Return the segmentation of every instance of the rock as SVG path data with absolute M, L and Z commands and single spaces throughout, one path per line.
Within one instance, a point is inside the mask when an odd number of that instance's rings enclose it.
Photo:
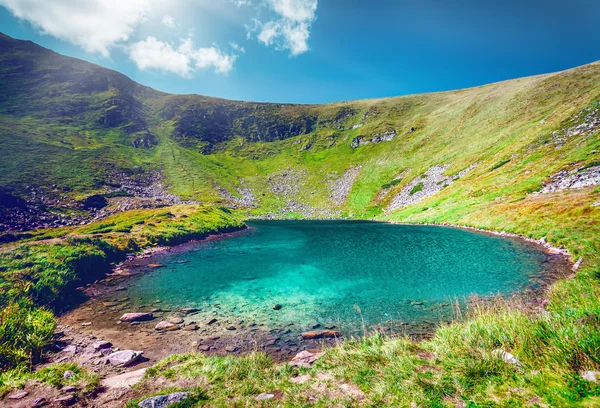
M 177 317 L 171 317 L 167 319 L 167 322 L 174 324 L 180 324 L 184 322 L 185 321 L 181 318 Z
M 260 401 L 273 399 L 275 396 L 274 394 L 266 393 L 262 393 L 255 397 L 255 400 Z
M 32 404 L 32 408 L 35 408 L 40 407 L 46 404 L 47 400 L 43 397 L 41 397 L 36 399 L 35 399 Z
M 236 327 L 234 326 L 227 326 L 226 329 L 232 331 L 236 330 Z
M 179 330 L 180 326 L 176 324 L 166 321 L 161 321 L 155 326 L 155 330 L 162 331 L 172 331 Z
M 575 263 L 572 268 L 573 272 L 577 272 L 581 265 L 583 261 L 583 259 L 584 258 L 580 257 L 579 258 Z
M 74 374 L 74 372 L 69 370 L 68 370 L 63 373 L 63 379 L 67 380 L 67 379 L 71 378 Z
M 75 403 L 76 402 L 76 398 L 74 395 L 70 394 L 56 399 L 55 398 L 54 402 L 60 405 L 71 405 Z
M 274 311 L 275 310 L 280 310 L 282 309 L 282 305 L 280 304 L 276 304 L 272 307 Z
M 181 311 L 182 313 L 189 314 L 195 313 L 199 311 L 199 309 L 195 308 L 182 308 Z
M 143 351 L 126 350 L 122 350 L 111 354 L 107 357 L 110 364 L 116 365 L 127 366 L 132 364 L 140 359 L 143 354 Z
M 336 338 L 340 336 L 340 332 L 333 330 L 323 330 L 321 331 L 315 331 L 303 332 L 301 335 L 303 339 L 310 339 L 331 338 Z
M 199 329 L 199 327 L 195 324 L 191 324 L 184 326 L 184 328 L 183 329 L 187 331 L 195 331 Z
M 76 391 L 76 387 L 74 386 L 66 386 L 62 388 L 61 389 L 62 392 L 71 393 Z
M 27 391 L 22 391 L 11 394 L 7 397 L 7 398 L 11 400 L 19 400 L 25 397 L 29 394 Z
M 217 322 L 218 320 L 216 318 L 213 318 L 209 319 L 206 323 L 207 325 L 211 325 Z
M 510 353 L 503 350 L 497 349 L 493 351 L 492 352 L 493 355 L 500 358 L 505 362 L 509 364 L 513 365 L 517 367 L 522 367 L 520 360 L 515 356 Z
M 108 341 L 98 341 L 94 343 L 93 342 L 92 346 L 95 350 L 99 350 L 106 349 L 112 347 L 112 343 Z
M 315 361 L 322 357 L 323 353 L 314 353 L 304 350 L 295 355 L 289 363 L 291 365 L 297 367 L 303 367 L 307 368 L 311 366 Z
M 78 352 L 78 350 L 76 346 L 74 345 L 68 345 L 61 351 L 68 353 L 72 353 L 74 354 Z
M 225 351 L 230 352 L 234 352 L 238 350 L 239 349 L 235 346 L 227 346 L 226 348 L 225 346 Z
M 600 372 L 594 371 L 588 370 L 590 371 L 584 371 L 580 373 L 582 378 L 587 381 L 594 382 L 592 383 L 597 383 L 598 381 L 598 376 L 600 376 Z
M 188 392 L 179 392 L 171 394 L 155 396 L 145 399 L 138 404 L 139 407 L 144 408 L 165 408 L 173 404 L 183 401 L 188 398 L 189 394 Z
M 140 312 L 136 313 L 124 313 L 119 320 L 123 322 L 127 322 L 144 321 L 149 320 L 153 317 L 152 313 L 145 313 Z
M 156 263 L 150 263 L 146 266 L 149 268 L 159 268 L 164 267 L 164 265 Z
M 90 322 L 85 322 L 80 325 L 84 327 L 90 326 L 93 324 Z
M 206 352 L 210 350 L 210 346 L 208 345 L 200 345 L 199 347 L 198 345 L 198 350 L 205 352 Z
M 126 388 L 130 388 L 141 380 L 146 372 L 147 368 L 143 368 L 132 372 L 129 372 L 115 376 L 104 379 L 101 383 L 102 386 L 108 389 Z

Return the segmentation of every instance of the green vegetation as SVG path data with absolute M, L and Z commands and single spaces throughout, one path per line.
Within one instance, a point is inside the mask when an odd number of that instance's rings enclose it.
M 62 363 L 42 368 L 33 373 L 25 367 L 22 367 L 0 373 L 0 397 L 4 396 L 13 389 L 23 388 L 28 381 L 36 381 L 42 384 L 47 384 L 59 388 L 70 385 L 76 386 L 85 393 L 95 390 L 99 384 L 99 379 L 97 375 L 89 373 L 77 365 L 70 363 Z M 66 371 L 71 371 L 72 375 L 67 379 L 63 378 Z
M 413 195 L 418 192 L 423 190 L 424 185 L 423 182 L 420 182 L 411 189 L 409 193 L 411 195 Z
M 6 369 L 25 364 L 31 365 L 39 360 L 44 350 L 52 341 L 55 325 L 52 310 L 61 310 L 79 302 L 76 288 L 101 278 L 110 270 L 109 263 L 123 258 L 126 253 L 134 252 L 152 245 L 174 245 L 194 239 L 200 239 L 212 233 L 236 230 L 243 227 L 243 223 L 230 212 L 196 205 L 182 205 L 165 209 L 138 210 L 117 214 L 101 221 L 77 228 L 42 231 L 28 239 L 32 242 L 10 248 L 0 253 L 0 356 L 0 369 Z
M 539 194 L 543 184 L 558 172 L 598 166 L 600 146 L 597 125 L 600 91 L 600 62 L 559 73 L 524 78 L 458 91 L 322 105 L 253 104 L 196 96 L 168 95 L 146 88 L 115 72 L 56 54 L 31 44 L 0 36 L 0 186 L 30 200 L 35 198 L 27 186 L 39 188 L 49 195 L 76 201 L 95 193 L 115 198 L 122 187 L 114 185 L 114 173 L 136 182 L 159 170 L 170 193 L 212 205 L 130 211 L 86 226 L 22 233 L 20 246 L 5 246 L 0 254 L 0 360 L 2 368 L 19 367 L 1 376 L 2 389 L 18 383 L 6 379 L 42 375 L 23 371 L 23 366 L 36 361 L 49 341 L 54 324 L 49 311 L 65 307 L 55 303 L 73 288 L 91 280 L 102 269 L 90 268 L 91 262 L 104 266 L 124 253 L 152 245 L 172 245 L 213 232 L 241 227 L 241 217 L 271 214 L 300 217 L 328 214 L 409 223 L 448 223 L 521 234 L 567 248 L 575 258 L 584 258 L 578 273 L 552 285 L 546 314 L 510 301 L 472 308 L 470 315 L 438 330 L 433 338 L 422 342 L 374 335 L 329 349 L 313 368 L 298 370 L 312 377 L 302 384 L 289 381 L 298 371 L 257 353 L 240 358 L 207 357 L 197 354 L 170 357 L 148 372 L 147 384 L 159 377 L 197 379 L 192 401 L 201 406 L 250 406 L 260 392 L 276 391 L 279 399 L 262 402 L 266 406 L 356 406 L 428 406 L 435 407 L 600 406 L 599 385 L 582 379 L 582 370 L 600 370 L 600 188 L 596 186 Z M 437 165 L 447 165 L 446 177 L 473 168 L 436 194 L 407 207 L 386 211 L 395 194 Z M 359 169 L 347 195 L 337 202 L 332 201 L 332 185 L 350 169 Z M 224 208 L 231 204 L 222 189 L 238 199 L 245 188 L 253 194 L 253 205 L 233 212 Z M 391 128 L 398 133 L 392 140 L 352 148 L 351 141 L 360 135 L 367 140 Z M 494 352 L 497 348 L 512 353 L 521 361 L 521 368 L 503 362 Z M 423 188 L 423 182 L 411 189 L 411 195 Z M 299 212 L 306 207 L 316 212 Z

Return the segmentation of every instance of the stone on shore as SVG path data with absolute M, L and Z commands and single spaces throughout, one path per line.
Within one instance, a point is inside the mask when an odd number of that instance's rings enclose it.
M 188 392 L 179 392 L 166 395 L 161 395 L 144 399 L 137 405 L 142 408 L 165 408 L 171 405 L 176 403 L 181 402 L 188 398 L 189 394 Z
M 101 383 L 102 386 L 108 389 L 129 388 L 138 383 L 143 377 L 147 369 L 148 368 L 144 368 L 139 370 L 118 375 L 104 379 Z
M 122 317 L 121 315 L 120 321 L 126 322 L 130 322 L 141 321 L 149 320 L 153 317 L 152 313 L 145 313 L 140 312 L 136 313 L 125 313 Z
M 11 400 L 19 400 L 25 397 L 29 394 L 27 391 L 22 391 L 12 394 L 10 394 L 7 398 Z
M 182 307 L 181 312 L 187 314 L 191 314 L 195 313 L 199 311 L 199 309 L 195 308 L 183 308 Z
M 94 343 L 93 342 L 92 346 L 95 350 L 99 350 L 106 349 L 112 347 L 112 343 L 108 341 L 98 341 Z
M 313 353 L 305 350 L 300 352 L 293 357 L 289 364 L 296 367 L 303 367 L 308 368 L 317 360 L 324 354 L 322 353 Z
M 143 354 L 143 351 L 126 350 L 122 350 L 111 354 L 108 356 L 108 360 L 111 364 L 116 365 L 127 366 L 132 364 L 140 359 Z
M 155 326 L 155 330 L 162 331 L 172 331 L 179 330 L 180 326 L 171 322 L 167 321 L 161 321 Z
M 303 339 L 312 339 L 331 338 L 335 338 L 340 337 L 340 332 L 333 330 L 323 330 L 321 331 L 315 331 L 303 332 L 301 335 Z

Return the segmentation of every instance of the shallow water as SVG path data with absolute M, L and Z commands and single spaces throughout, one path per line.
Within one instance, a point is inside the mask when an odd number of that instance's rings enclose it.
M 223 315 L 245 323 L 254 322 L 271 327 L 282 327 L 292 323 L 302 328 L 308 328 L 318 323 L 323 327 L 335 326 L 346 333 L 360 332 L 362 325 L 360 312 L 367 326 L 383 323 L 400 325 L 404 322 L 447 319 L 453 314 L 450 303 L 456 300 L 463 302 L 471 295 L 509 294 L 533 286 L 542 272 L 545 255 L 521 241 L 457 229 L 427 226 L 413 226 L 357 221 L 248 221 L 251 228 L 235 237 L 195 244 L 186 251 L 164 255 L 158 260 L 166 267 L 154 270 L 128 282 L 128 295 L 133 303 L 147 305 L 161 301 L 161 307 L 197 307 L 202 313 Z M 281 310 L 272 310 L 275 304 L 283 305 Z

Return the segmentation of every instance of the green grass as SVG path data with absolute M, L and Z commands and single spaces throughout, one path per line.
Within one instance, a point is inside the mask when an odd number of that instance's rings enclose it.
M 334 210 L 343 216 L 412 223 L 447 223 L 521 234 L 567 248 L 575 258 L 584 257 L 583 266 L 576 276 L 556 282 L 549 291 L 548 314 L 536 314 L 519 304 L 498 302 L 494 307 L 475 308 L 467 318 L 439 329 L 432 339 L 421 342 L 375 335 L 330 349 L 314 368 L 299 370 L 314 378 L 303 385 L 288 381 L 297 372 L 256 353 L 238 359 L 197 355 L 173 356 L 149 371 L 149 384 L 156 376 L 199 379 L 192 400 L 199 406 L 253 406 L 258 393 L 280 390 L 283 400 L 263 402 L 264 406 L 383 406 L 471 407 L 574 406 L 600 406 L 599 386 L 580 379 L 579 370 L 600 370 L 600 239 L 600 188 L 594 187 L 548 194 L 536 194 L 548 178 L 559 171 L 598 165 L 600 142 L 597 132 L 567 136 L 560 143 L 556 134 L 579 125 L 600 99 L 600 62 L 559 73 L 519 79 L 458 91 L 321 105 L 252 104 L 195 96 L 167 95 L 145 88 L 114 72 L 52 54 L 47 55 L 0 37 L 4 50 L 0 58 L 0 118 L 0 185 L 32 199 L 28 185 L 42 188 L 44 192 L 78 200 L 93 193 L 110 194 L 110 174 L 116 170 L 132 178 L 159 170 L 170 193 L 207 203 L 207 207 L 189 206 L 127 212 L 86 226 L 31 232 L 21 235 L 25 247 L 7 246 L 0 255 L 0 297 L 3 309 L 0 325 L 2 367 L 34 363 L 48 343 L 52 321 L 48 310 L 56 307 L 55 298 L 95 272 L 85 267 L 92 259 L 103 264 L 116 255 L 153 245 L 171 245 L 215 231 L 241 227 L 240 218 L 281 212 L 288 199 L 324 214 Z M 476 164 L 474 169 L 433 196 L 392 212 L 385 211 L 395 194 L 435 165 L 448 165 L 447 177 Z M 345 201 L 336 208 L 331 199 L 331 182 L 358 165 L 361 169 Z M 254 193 L 255 207 L 230 212 L 219 190 L 223 188 L 236 197 L 243 183 Z M 351 148 L 351 140 L 359 135 L 367 138 L 391 127 L 399 134 L 391 141 Z M 295 188 L 285 200 L 273 191 L 273 183 L 285 174 L 299 174 L 291 183 Z M 492 354 L 498 347 L 515 354 L 522 362 L 522 370 L 506 364 Z M 132 141 L 147 130 L 156 140 L 156 146 L 146 149 L 133 148 Z M 342 384 L 357 386 L 364 394 L 364 400 L 348 398 L 340 391 Z M 31 63 L 32 71 L 24 77 L 11 64 Z M 73 71 L 66 80 L 59 74 L 61 65 L 69 64 Z M 301 219 L 305 215 L 295 212 L 282 215 Z M 415 194 L 423 185 L 417 184 L 410 193 Z M 35 333 L 30 339 L 23 332 Z
M 77 228 L 65 228 L 52 231 L 42 231 L 38 234 L 28 234 L 30 242 L 8 248 L 0 253 L 0 360 L 0 369 L 6 369 L 23 365 L 31 366 L 40 360 L 45 349 L 51 344 L 55 325 L 53 310 L 59 311 L 76 304 L 80 301 L 75 288 L 102 278 L 110 269 L 110 262 L 122 259 L 127 253 L 134 252 L 149 246 L 162 245 L 174 245 L 194 239 L 200 239 L 212 233 L 230 231 L 242 228 L 243 224 L 231 211 L 195 205 L 184 205 L 163 209 L 137 210 L 118 214 L 101 221 Z

